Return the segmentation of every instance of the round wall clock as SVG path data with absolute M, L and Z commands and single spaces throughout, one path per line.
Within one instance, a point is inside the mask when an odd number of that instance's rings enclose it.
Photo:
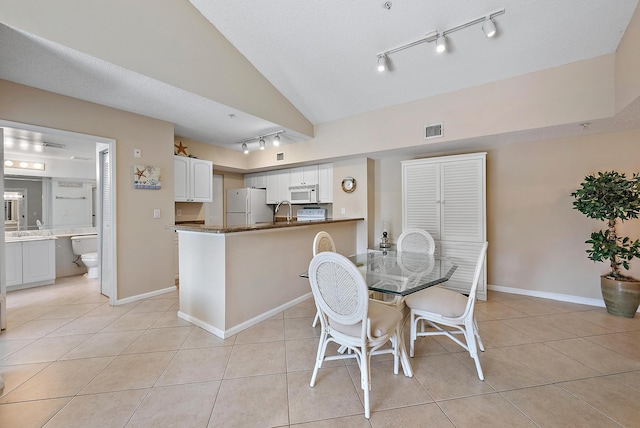
M 342 180 L 341 187 L 342 185 L 342 190 L 347 193 L 352 193 L 356 188 L 356 182 L 355 178 L 351 177 L 347 177 Z

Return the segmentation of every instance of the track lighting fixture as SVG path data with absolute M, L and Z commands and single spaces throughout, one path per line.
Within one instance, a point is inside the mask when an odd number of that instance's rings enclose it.
M 437 53 L 441 53 L 445 52 L 447 48 L 446 45 L 446 41 L 444 35 L 443 36 L 442 34 L 437 37 L 436 42 L 436 51 Z
M 493 37 L 496 33 L 496 27 L 491 17 L 487 16 L 482 26 L 482 28 L 484 32 L 486 37 L 489 38 Z
M 266 142 L 265 137 L 274 136 L 273 141 L 273 146 L 276 147 L 280 145 L 281 139 L 280 134 L 287 132 L 281 129 L 277 131 L 261 135 L 243 140 L 235 144 L 241 144 L 241 148 L 244 153 L 247 154 L 250 152 L 249 148 L 249 144 L 252 144 L 254 148 L 256 141 L 260 150 L 265 150 L 266 146 Z
M 490 38 L 494 37 L 497 31 L 493 18 L 505 13 L 505 8 L 495 12 L 443 31 L 433 31 L 422 38 L 398 47 L 391 49 L 381 53 L 377 54 L 378 62 L 377 70 L 382 72 L 388 69 L 388 56 L 399 51 L 424 43 L 436 42 L 436 53 L 442 53 L 447 50 L 446 37 L 449 34 L 476 24 L 483 23 L 482 28 L 486 37 Z
M 386 55 L 379 55 L 378 58 L 378 66 L 377 68 L 379 72 L 384 72 L 387 68 L 387 60 Z

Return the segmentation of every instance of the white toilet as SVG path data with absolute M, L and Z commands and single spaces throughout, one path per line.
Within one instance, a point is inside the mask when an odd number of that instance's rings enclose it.
M 80 256 L 83 263 L 88 269 L 87 278 L 98 278 L 98 265 L 97 240 L 97 235 L 85 235 L 83 236 L 72 236 L 71 239 L 72 249 L 74 254 Z

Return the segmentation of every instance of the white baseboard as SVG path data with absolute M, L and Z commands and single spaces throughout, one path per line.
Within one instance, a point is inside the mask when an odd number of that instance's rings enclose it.
M 155 296 L 168 293 L 176 290 L 177 288 L 176 286 L 173 286 L 158 290 L 138 295 L 137 295 L 122 299 L 118 299 L 115 303 L 116 306 L 125 304 Z
M 178 317 L 195 325 L 223 339 L 230 336 L 230 335 L 225 336 L 225 332 L 209 324 L 204 322 L 197 318 L 191 316 L 180 311 L 178 311 Z
M 178 317 L 192 323 L 217 336 L 224 339 L 229 337 L 253 326 L 267 319 L 312 297 L 312 293 L 310 292 L 266 312 L 235 326 L 225 330 L 222 330 L 199 319 L 191 316 L 180 311 L 178 313 Z
M 596 299 L 570 295 L 538 291 L 494 285 L 488 285 L 488 290 L 520 295 L 543 298 L 548 299 L 565 302 L 574 303 L 598 307 L 605 307 L 604 301 L 601 299 Z M 640 312 L 640 308 L 639 307 L 637 312 Z

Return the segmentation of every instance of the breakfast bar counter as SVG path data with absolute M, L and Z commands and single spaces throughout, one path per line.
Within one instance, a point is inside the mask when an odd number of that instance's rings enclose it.
M 312 245 L 315 235 L 320 231 L 327 231 L 333 238 L 338 252 L 347 255 L 356 253 L 358 226 L 362 218 L 279 222 L 227 227 L 198 224 L 181 224 L 169 227 L 179 232 L 179 289 L 180 305 L 178 316 L 222 338 L 229 337 L 311 297 L 309 282 L 299 277 L 300 272 L 306 271 L 312 256 Z

